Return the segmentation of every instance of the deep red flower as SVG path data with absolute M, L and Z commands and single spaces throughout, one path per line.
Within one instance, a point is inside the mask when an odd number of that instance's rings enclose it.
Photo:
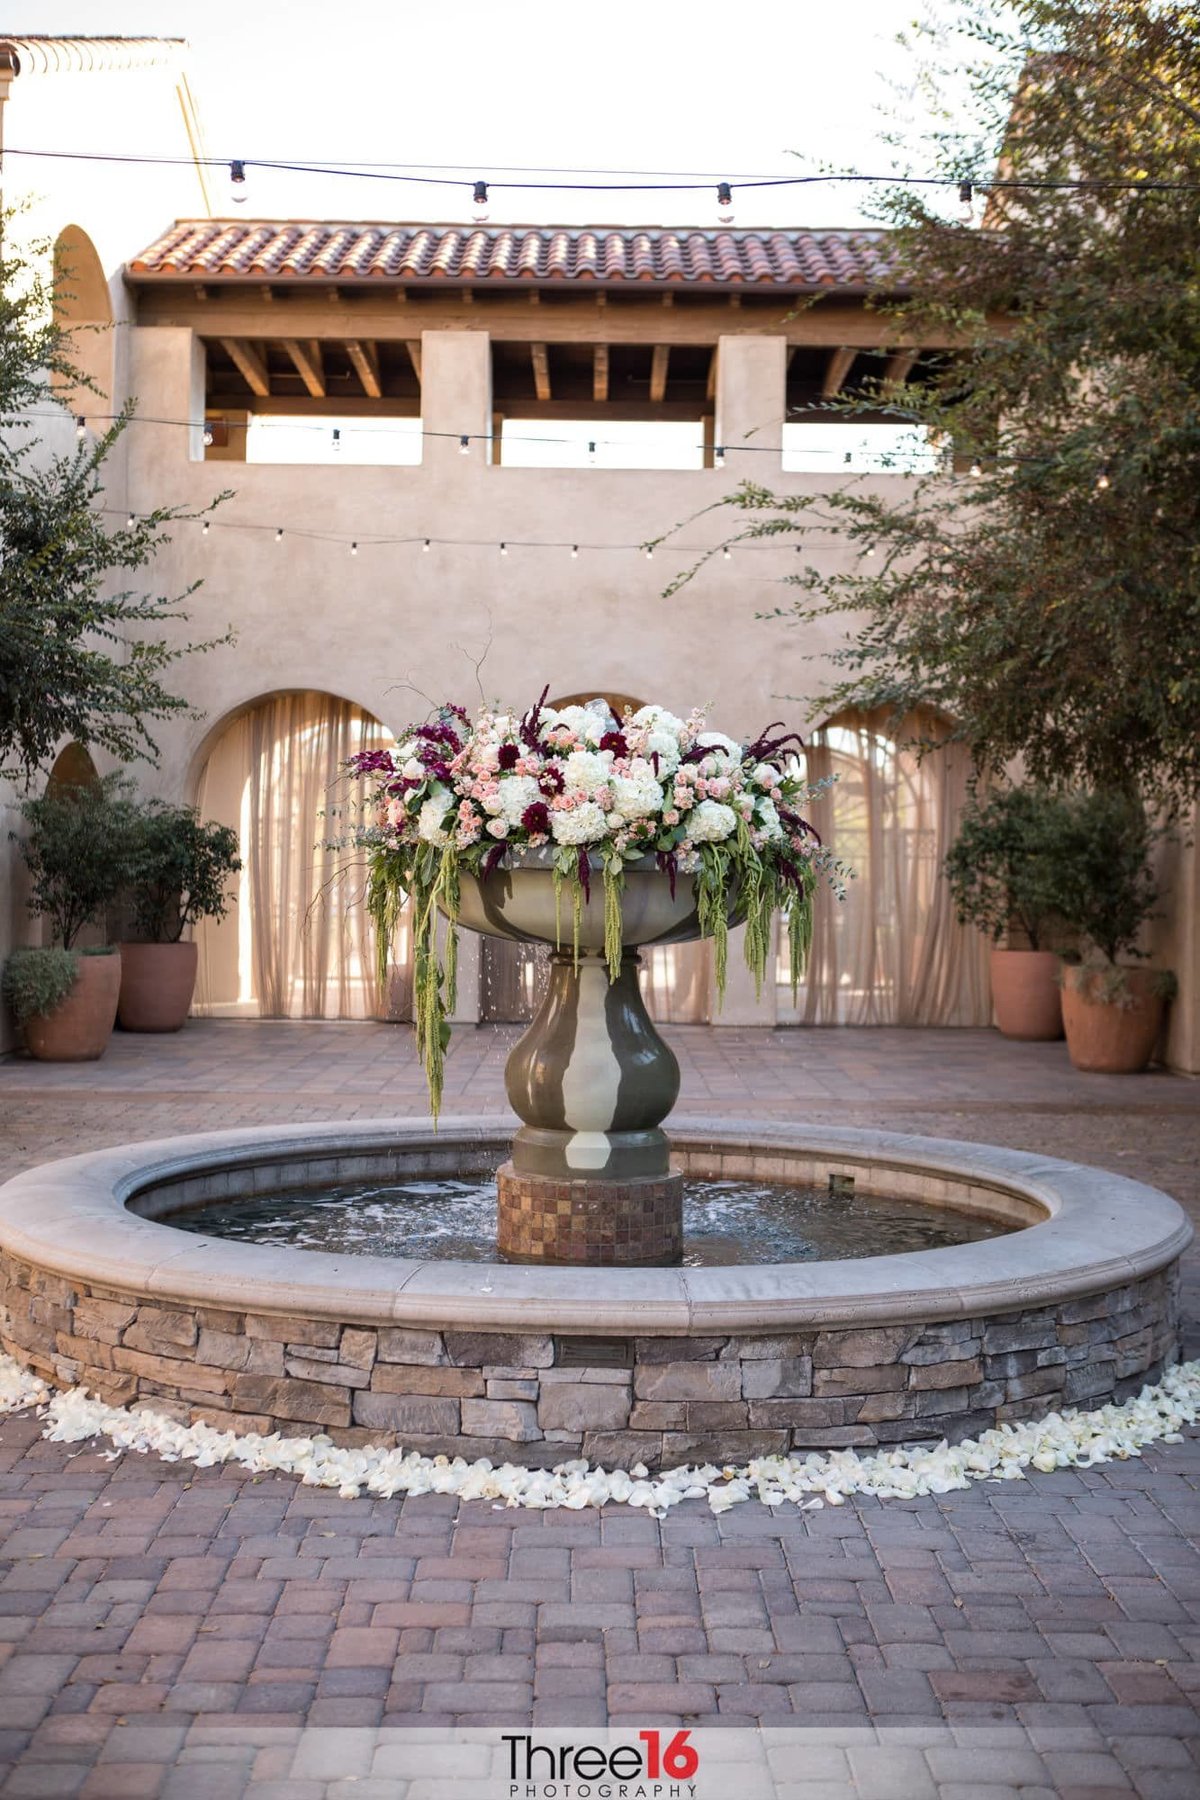
M 518 762 L 520 753 L 517 745 L 510 743 L 505 743 L 500 746 L 498 753 L 498 765 L 501 770 L 512 770 Z
M 538 777 L 538 786 L 541 793 L 548 797 L 563 793 L 565 782 L 561 769 L 557 765 L 548 764 Z
M 628 753 L 628 746 L 624 734 L 618 730 L 606 732 L 601 738 L 599 747 L 601 751 L 612 751 L 617 757 L 626 757 Z
M 549 835 L 551 827 L 549 807 L 543 802 L 539 801 L 530 804 L 524 811 L 521 818 L 522 827 L 532 835 L 537 834 Z

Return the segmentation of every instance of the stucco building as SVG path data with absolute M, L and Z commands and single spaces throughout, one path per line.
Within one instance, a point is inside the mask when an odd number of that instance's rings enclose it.
M 87 163 L 60 163 L 44 178 L 41 214 L 77 269 L 75 317 L 112 327 L 88 338 L 87 363 L 109 399 L 70 395 L 49 441 L 69 442 L 75 412 L 97 427 L 131 393 L 139 408 L 114 460 L 107 502 L 117 515 L 186 508 L 152 574 L 165 594 L 203 582 L 190 602 L 192 638 L 234 632 L 235 642 L 184 661 L 176 678 L 196 714 L 162 729 L 160 767 L 136 772 L 147 792 L 198 802 L 242 831 L 247 863 L 234 919 L 206 933 L 201 1005 L 218 1014 L 355 1015 L 403 1007 L 403 945 L 392 990 L 373 992 L 353 886 L 326 891 L 332 856 L 319 843 L 345 827 L 347 794 L 330 784 L 340 756 L 426 712 L 431 699 L 529 701 L 599 693 L 686 710 L 707 701 L 720 728 L 742 734 L 782 715 L 803 726 L 842 630 L 761 617 L 788 603 L 795 541 L 734 542 L 741 518 L 719 504 L 742 480 L 813 497 L 845 478 L 894 489 L 909 480 L 839 439 L 822 404 L 868 376 L 914 380 L 933 345 L 899 342 L 864 300 L 887 262 L 880 233 L 437 225 L 217 218 L 203 167 L 158 169 L 115 209 L 112 184 Z M 990 1017 L 984 945 L 955 923 L 939 873 L 967 771 L 949 754 L 918 764 L 896 746 L 885 719 L 824 720 L 813 738 L 812 769 L 841 775 L 825 820 L 860 873 L 847 909 L 821 928 L 812 978 L 794 1006 L 789 989 L 732 983 L 725 1020 L 985 1024 Z M 112 139 L 110 83 L 125 81 L 123 129 L 143 115 L 142 142 L 202 153 L 178 47 L 107 40 L 12 41 L 4 141 L 34 148 L 67 117 L 92 152 Z M 1177 852 L 1161 946 L 1182 980 L 1169 1053 L 1177 1067 L 1200 1068 L 1200 949 L 1194 853 Z M 536 973 L 472 946 L 461 991 L 462 1017 L 510 1017 L 527 1004 Z M 648 975 L 660 1015 L 701 1022 L 711 1014 L 703 953 L 663 952 Z M 804 560 L 832 571 L 852 553 L 832 536 L 805 541 Z M 28 934 L 9 846 L 9 940 Z M 798 452 L 788 441 L 805 424 L 830 435 Z M 693 580 L 666 598 L 671 577 L 701 559 Z

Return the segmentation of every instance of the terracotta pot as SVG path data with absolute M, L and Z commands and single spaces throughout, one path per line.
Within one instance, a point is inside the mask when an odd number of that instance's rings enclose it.
M 992 948 L 990 969 L 993 1004 L 998 1028 L 1007 1038 L 1031 1041 L 1055 1040 L 1063 1035 L 1061 992 L 1058 984 L 1059 956 L 1053 952 Z
M 26 1048 L 35 1059 L 67 1062 L 98 1059 L 103 1055 L 114 1025 L 121 979 L 121 955 L 115 950 L 108 954 L 79 955 L 76 982 L 63 1002 L 50 1015 L 36 1015 L 24 1021 Z
M 122 963 L 118 1018 L 123 1030 L 149 1033 L 177 1031 L 183 1026 L 190 1008 L 197 974 L 198 948 L 195 942 L 127 943 L 121 945 Z
M 1064 969 L 1062 1008 L 1069 1055 L 1074 1066 L 1082 1071 L 1119 1073 L 1143 1071 L 1156 1047 L 1163 1018 L 1164 999 L 1153 992 L 1154 972 L 1143 968 L 1123 968 L 1124 990 L 1116 999 L 1104 999 L 1105 970 L 1069 966 Z

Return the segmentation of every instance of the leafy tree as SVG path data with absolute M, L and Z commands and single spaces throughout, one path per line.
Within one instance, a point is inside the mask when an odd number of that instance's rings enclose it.
M 1179 808 L 1200 790 L 1200 7 L 1159 0 L 959 0 L 955 37 L 933 48 L 960 81 L 965 60 L 974 115 L 970 133 L 934 130 L 924 166 L 948 185 L 890 188 L 880 205 L 906 291 L 877 297 L 895 342 L 955 347 L 923 362 L 899 393 L 877 381 L 843 411 L 885 410 L 953 444 L 953 456 L 894 500 L 860 477 L 815 500 L 745 484 L 726 503 L 742 513 L 740 536 L 836 534 L 860 554 L 843 573 L 801 572 L 794 606 L 776 610 L 793 624 L 844 614 L 852 630 L 816 708 L 933 702 L 949 712 L 983 768 L 999 769 L 1019 757 L 1034 780 L 1138 791 L 1149 801 Z M 987 205 L 978 228 L 946 217 L 960 180 L 971 180 Z
M 55 319 L 48 245 L 14 246 L 11 209 L 0 218 L 0 775 L 27 779 L 48 763 L 65 737 L 101 748 L 120 760 L 157 759 L 150 724 L 187 711 L 187 702 L 167 686 L 166 672 L 183 657 L 229 641 L 229 635 L 199 643 L 170 644 L 159 634 L 166 621 L 188 617 L 183 604 L 200 583 L 173 599 L 121 586 L 121 577 L 149 566 L 175 520 L 197 516 L 179 508 L 159 508 L 129 524 L 114 525 L 104 516 L 104 464 L 133 416 L 133 401 L 126 402 L 100 437 L 79 442 L 70 453 L 47 457 L 40 427 L 56 409 L 50 378 L 79 389 L 94 386 L 72 363 L 70 334 Z M 69 283 L 69 271 L 59 270 L 54 279 Z
M 130 877 L 139 817 L 132 798 L 132 782 L 118 771 L 96 784 L 52 790 L 21 803 L 26 834 L 10 833 L 31 873 L 30 911 L 51 918 L 55 942 L 70 950 L 83 927 L 99 923 Z
M 215 822 L 202 822 L 196 808 L 170 805 L 154 799 L 140 810 L 134 831 L 130 876 L 131 907 L 137 930 L 151 942 L 178 942 L 185 928 L 206 917 L 223 919 L 232 901 L 227 890 L 230 877 L 241 869 L 238 835 L 232 828 Z

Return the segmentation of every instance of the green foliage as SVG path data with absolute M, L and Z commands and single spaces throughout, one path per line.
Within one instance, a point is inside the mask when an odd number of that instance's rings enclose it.
M 4 964 L 2 990 L 4 998 L 19 1024 L 34 1016 L 47 1016 L 54 1012 L 68 996 L 76 980 L 78 958 L 75 952 L 61 948 L 22 948 L 13 952 Z
M 195 808 L 152 801 L 139 810 L 133 828 L 129 876 L 129 896 L 137 932 L 150 942 L 176 942 L 187 927 L 206 917 L 220 919 L 227 914 L 231 901 L 226 888 L 230 877 L 241 869 L 237 832 L 216 822 L 202 822 Z
M 925 92 L 967 80 L 974 113 L 965 131 L 931 128 L 916 172 L 944 177 L 947 188 L 899 187 L 879 202 L 880 221 L 891 226 L 907 292 L 879 300 L 892 342 L 931 346 L 899 392 L 884 388 L 882 358 L 871 391 L 840 406 L 845 416 L 869 410 L 923 427 L 948 446 L 960 471 L 977 461 L 984 473 L 915 475 L 899 502 L 856 476 L 829 493 L 781 497 L 748 482 L 729 499 L 742 537 L 836 535 L 855 555 L 832 575 L 810 568 L 793 578 L 801 596 L 780 614 L 799 626 L 826 615 L 846 619 L 851 634 L 835 659 L 840 673 L 814 706 L 814 716 L 845 706 L 936 704 L 949 713 L 983 769 L 1001 770 L 1019 755 L 1032 780 L 1100 788 L 1136 787 L 1152 802 L 1185 807 L 1200 788 L 1200 75 L 1200 8 L 1147 0 L 959 0 L 952 22 L 927 37 Z M 947 219 L 963 176 L 987 195 L 982 229 Z M 996 169 L 1008 182 L 1089 184 L 986 188 Z
M 1056 839 L 1057 865 L 1054 876 L 1058 909 L 1066 923 L 1097 948 L 1109 964 L 1115 964 L 1120 954 L 1137 955 L 1136 943 L 1143 924 L 1151 917 L 1158 896 L 1149 865 L 1154 835 L 1141 804 L 1125 790 L 1072 795 L 1064 801 Z
M 1015 921 L 1022 927 L 1032 949 L 1037 950 L 1053 919 L 1061 912 L 1059 837 L 1069 803 L 1061 796 L 1035 786 L 1000 788 L 980 802 L 976 796 L 964 810 L 956 840 L 943 865 L 960 922 L 973 924 L 998 943 Z
M 187 703 L 164 683 L 167 670 L 185 656 L 230 641 L 228 634 L 202 643 L 168 643 L 161 633 L 166 621 L 186 619 L 183 603 L 200 584 L 194 583 L 174 599 L 121 586 L 121 577 L 151 564 L 175 520 L 196 516 L 176 508 L 159 508 L 130 524 L 112 528 L 104 517 L 106 460 L 134 415 L 132 403 L 123 406 L 102 434 L 54 457 L 45 455 L 46 415 L 63 415 L 49 388 L 49 375 L 80 389 L 93 386 L 72 363 L 70 335 L 54 320 L 47 244 L 14 247 L 12 209 L 0 214 L 0 543 L 0 775 L 28 778 L 49 762 L 64 738 L 100 747 L 121 760 L 157 758 L 149 725 L 187 711 Z M 69 284 L 69 271 L 57 271 L 56 281 Z
M 95 785 L 52 790 L 40 798 L 25 801 L 20 808 L 27 828 L 24 836 L 10 832 L 32 876 L 31 912 L 50 917 L 56 940 L 69 950 L 84 926 L 103 923 L 104 914 L 129 879 L 138 818 L 128 777 L 116 772 Z

